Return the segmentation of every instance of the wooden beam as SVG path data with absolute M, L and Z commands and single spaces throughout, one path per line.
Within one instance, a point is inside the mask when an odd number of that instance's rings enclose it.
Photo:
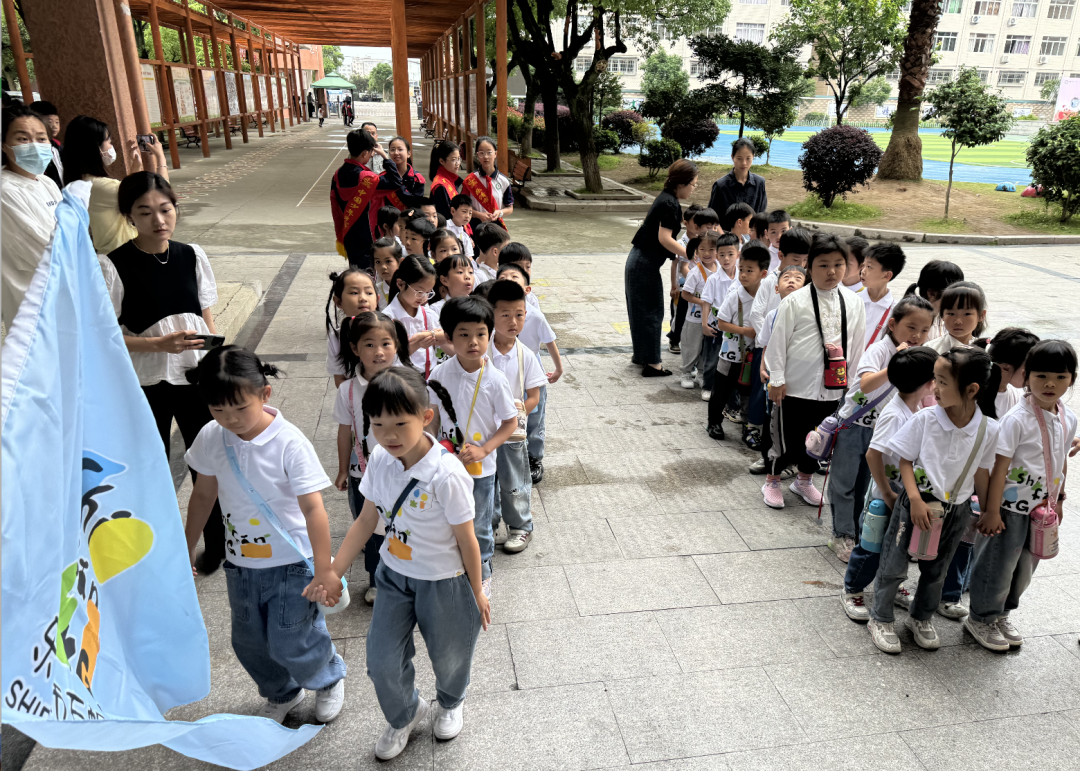
M 507 0 L 496 0 L 496 81 L 498 161 L 499 168 L 505 173 L 511 171 L 508 167 L 508 154 L 509 150 L 508 139 L 507 86 Z
M 207 128 L 207 108 L 202 78 L 198 66 L 192 25 L 188 0 L 184 0 L 184 25 L 189 62 L 192 66 L 191 73 L 193 92 L 198 101 L 196 108 L 196 115 L 199 120 L 200 143 L 204 157 L 210 157 L 209 140 Z
M 121 47 L 135 121 L 137 134 L 151 134 L 151 129 L 147 107 L 142 88 L 141 70 L 138 57 L 138 53 L 131 16 L 131 11 L 125 0 L 114 0 L 114 4 Z M 128 160 L 125 156 L 125 166 Z
M 27 58 L 22 44 L 17 15 L 14 7 L 13 0 L 3 0 L 5 18 L 9 32 L 9 37 L 20 83 L 20 87 L 24 103 L 28 105 L 34 101 L 27 64 Z
M 410 109 L 408 67 L 407 32 L 404 0 L 392 0 L 390 19 L 394 97 L 397 133 L 406 139 L 411 146 L 412 140 L 411 113 Z
M 173 169 L 180 169 L 180 163 L 176 135 L 174 131 L 174 119 L 171 98 L 169 91 L 168 71 L 164 59 L 157 8 L 157 0 L 150 0 L 149 11 L 149 17 L 156 59 L 159 62 L 157 84 L 159 88 L 163 125 L 168 141 Z
M 228 93 L 225 81 L 225 70 L 224 41 L 219 41 L 217 37 L 217 25 L 212 25 L 209 32 L 215 72 L 215 78 L 218 94 L 219 108 L 226 149 L 232 150 L 230 120 L 230 110 L 228 100 Z
M 487 64 L 486 53 L 485 3 L 481 0 L 475 4 L 477 69 L 475 87 L 476 85 L 477 122 L 476 129 L 478 137 L 488 134 L 490 125 L 486 88 L 486 68 Z
M 240 124 L 243 143 L 248 143 L 248 113 L 246 97 L 244 86 L 240 56 L 240 49 L 237 42 L 234 17 L 230 14 L 228 16 L 230 40 L 235 81 L 237 91 L 240 114 Z

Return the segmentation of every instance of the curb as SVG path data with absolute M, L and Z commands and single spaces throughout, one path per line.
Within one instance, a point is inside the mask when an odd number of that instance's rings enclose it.
M 857 236 L 872 240 L 884 240 L 909 243 L 971 245 L 1028 245 L 1051 244 L 1080 244 L 1080 235 L 998 235 L 976 234 L 951 234 L 905 231 L 876 228 L 869 226 L 857 226 L 792 219 L 793 225 L 797 225 L 816 232 L 826 232 L 845 237 Z

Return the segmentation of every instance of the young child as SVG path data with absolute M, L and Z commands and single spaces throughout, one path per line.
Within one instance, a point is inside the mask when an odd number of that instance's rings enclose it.
M 896 305 L 889 320 L 886 335 L 865 350 L 855 376 L 858 388 L 849 388 L 838 416 L 842 430 L 837 431 L 830 468 L 829 497 L 833 520 L 833 534 L 827 545 L 846 564 L 858 540 L 856 518 L 863 510 L 866 492 L 871 480 L 871 473 L 865 457 L 871 441 L 877 416 L 882 412 L 892 390 L 888 377 L 889 363 L 897 352 L 925 344 L 933 319 L 932 305 L 918 296 L 908 296 Z
M 963 623 L 979 644 L 993 652 L 1021 646 L 1024 638 L 1009 619 L 1010 612 L 1017 608 L 1039 562 L 1029 549 L 1030 514 L 1039 506 L 1050 506 L 1061 518 L 1068 451 L 1077 432 L 1077 416 L 1061 401 L 1077 379 L 1077 354 L 1070 344 L 1061 340 L 1045 340 L 1032 347 L 1024 363 L 1026 395 L 1001 421 L 986 502 L 978 522 L 970 589 L 970 613 Z
M 717 369 L 719 375 L 709 401 L 708 433 L 711 438 L 722 441 L 725 437 L 723 426 L 723 411 L 734 390 L 738 389 L 743 399 L 742 403 L 746 405 L 750 380 L 748 368 L 753 367 L 748 355 L 753 349 L 753 328 L 749 326 L 749 312 L 760 286 L 761 280 L 768 270 L 770 258 L 765 242 L 754 240 L 744 244 L 739 261 L 739 284 L 732 288 L 715 314 L 715 326 L 718 331 L 723 333 L 723 346 L 720 351 Z
M 918 292 L 919 295 L 931 302 L 935 310 L 935 324 L 931 331 L 929 340 L 933 340 L 945 334 L 943 323 L 939 315 L 941 295 L 952 284 L 964 280 L 964 275 L 960 267 L 951 262 L 936 260 L 932 260 L 924 265 L 920 272 L 918 281 L 910 285 L 905 292 L 905 296 Z
M 340 273 L 334 272 L 329 275 L 332 284 L 325 308 L 325 325 L 327 337 L 327 373 L 333 376 L 337 388 L 345 379 L 345 365 L 340 346 L 340 331 L 335 322 L 338 316 L 348 317 L 355 316 L 361 313 L 378 310 L 378 292 L 374 281 L 367 271 L 355 266 L 351 266 Z M 333 319 L 330 312 L 332 302 L 335 310 Z
M 447 300 L 454 297 L 467 296 L 471 294 L 475 284 L 475 277 L 471 260 L 461 253 L 454 253 L 436 264 L 436 288 L 438 301 L 431 305 L 432 310 L 439 313 Z
M 780 263 L 780 240 L 784 233 L 792 228 L 790 215 L 784 210 L 774 210 L 768 214 L 767 223 L 767 235 L 772 263 L 769 271 L 778 270 Z
M 459 146 L 454 142 L 446 139 L 434 144 L 431 155 L 430 170 L 431 185 L 429 195 L 438 213 L 447 218 L 453 217 L 450 206 L 452 200 L 461 191 L 462 179 L 458 174 L 461 158 Z
M 491 559 L 494 551 L 493 526 L 495 480 L 498 449 L 516 429 L 518 414 L 507 379 L 497 367 L 492 366 L 488 352 L 490 336 L 494 328 L 494 313 L 487 300 L 471 296 L 453 298 L 445 304 L 442 315 L 456 355 L 433 370 L 428 385 L 440 403 L 440 438 L 452 443 L 460 460 L 472 477 L 475 510 L 474 529 L 480 548 L 484 594 L 490 598 Z
M 689 389 L 696 386 L 700 377 L 704 388 L 704 377 L 708 369 L 706 360 L 713 359 L 712 368 L 716 369 L 714 336 L 705 337 L 702 330 L 707 323 L 710 306 L 707 301 L 701 299 L 706 282 L 719 268 L 716 258 L 719 236 L 711 231 L 688 241 L 686 252 L 693 266 L 683 286 L 681 297 L 688 304 L 687 323 L 681 343 L 682 357 L 682 374 L 681 387 Z M 710 377 L 707 391 L 711 391 L 714 379 Z
M 903 488 L 897 499 L 883 541 L 868 630 L 875 645 L 884 652 L 898 654 L 902 649 L 894 627 L 894 603 L 898 589 L 908 573 L 908 548 L 916 527 L 925 532 L 931 529 L 929 502 L 942 517 L 936 558 L 919 561 L 920 580 L 909 610 L 908 625 L 918 646 L 931 651 L 941 646 L 931 618 L 938 608 L 946 572 L 972 514 L 971 497 L 976 491 L 980 501 L 985 502 L 999 434 L 994 407 L 1000 373 L 985 352 L 975 347 L 957 347 L 940 356 L 934 366 L 934 394 L 938 405 L 918 412 L 888 443 L 889 452 L 898 457 Z
M 721 220 L 721 226 L 724 231 L 738 236 L 743 244 L 750 240 L 750 222 L 755 213 L 749 204 L 742 202 L 737 202 L 730 205 Z
M 446 226 L 447 230 L 457 236 L 463 245 L 463 253 L 472 258 L 476 257 L 472 236 L 472 229 L 470 223 L 472 217 L 471 198 L 463 194 L 457 194 L 450 202 L 450 220 Z
M 402 235 L 402 242 L 406 255 L 415 255 L 427 258 L 427 247 L 428 241 L 437 229 L 428 220 L 421 216 L 410 219 L 406 222 Z
M 373 244 L 373 260 L 376 279 L 375 284 L 378 297 L 378 310 L 384 310 L 390 302 L 390 288 L 394 274 L 404 258 L 403 248 L 400 242 L 390 237 L 382 237 Z
M 927 344 L 940 353 L 961 345 L 971 345 L 986 327 L 986 298 L 980 287 L 973 282 L 961 281 L 950 285 L 941 295 L 939 315 L 946 333 Z
M 902 271 L 907 258 L 898 244 L 883 242 L 866 248 L 861 272 L 863 289 L 859 294 L 864 303 L 867 322 L 866 332 L 867 336 L 866 343 L 867 348 L 880 339 L 895 304 L 888 284 Z
M 520 266 L 530 278 L 533 274 L 533 258 L 530 250 L 524 244 L 517 242 L 511 242 L 504 245 L 499 254 L 499 265 L 516 264 Z M 530 290 L 525 294 L 527 303 L 531 308 L 540 309 L 539 301 L 535 293 Z
M 475 229 L 482 222 L 494 222 L 508 232 L 503 218 L 513 213 L 514 201 L 510 179 L 496 167 L 497 147 L 495 140 L 487 136 L 481 136 L 476 141 L 474 148 L 474 157 L 477 167 L 463 182 L 462 191 L 471 196 L 473 216 L 471 226 Z
M 440 223 L 439 215 L 433 201 L 429 198 L 423 198 L 420 203 L 419 208 L 419 214 L 431 224 L 433 228 L 438 229 L 443 227 L 445 223 Z
M 555 384 L 563 375 L 563 367 L 554 332 L 539 308 L 530 307 L 518 338 L 539 360 L 539 351 L 541 344 L 545 347 L 553 363 L 553 372 L 545 372 L 548 384 Z M 545 424 L 547 393 L 547 384 L 540 387 L 540 399 L 535 409 L 528 415 L 528 452 L 533 486 L 539 484 L 543 478 L 543 463 L 545 440 Z M 500 266 L 497 278 L 515 281 L 525 290 L 527 300 L 530 293 L 529 273 L 517 263 L 508 263 Z
M 385 314 L 401 322 L 409 336 L 409 350 L 412 363 L 428 378 L 435 364 L 435 348 L 447 342 L 441 326 L 439 314 L 426 306 L 435 294 L 434 289 L 436 278 L 435 269 L 426 258 L 410 255 L 402 261 L 391 282 L 390 301 L 385 310 Z
M 873 433 L 865 458 L 872 477 L 869 500 L 881 499 L 891 513 L 903 488 L 900 478 L 898 458 L 889 452 L 889 443 L 895 434 L 919 411 L 922 400 L 932 391 L 934 367 L 938 354 L 925 346 L 914 346 L 898 351 L 888 363 L 887 374 L 889 385 L 897 391 L 887 402 L 874 424 Z M 848 560 L 841 602 L 846 614 L 854 621 L 869 621 L 870 611 L 865 602 L 865 588 L 873 581 L 878 569 L 880 553 L 863 548 L 857 538 Z M 861 533 L 862 520 L 866 512 L 865 507 L 861 510 L 858 528 Z
M 508 553 L 522 552 L 530 542 L 534 525 L 531 515 L 531 479 L 527 440 L 527 416 L 539 403 L 541 388 L 548 383 L 538 358 L 517 339 L 528 316 L 524 289 L 516 282 L 504 279 L 494 282 L 486 297 L 493 307 L 495 330 L 490 351 L 490 360 L 505 376 L 518 409 L 518 426 L 514 433 L 498 452 L 492 528 L 495 535 L 495 543 Z M 500 536 L 499 525 L 505 519 L 507 527 L 505 535 Z
M 375 757 L 386 761 L 402 753 L 412 732 L 428 715 L 428 705 L 415 687 L 413 631 L 418 625 L 436 676 L 438 704 L 433 727 L 434 736 L 443 742 L 457 737 L 463 726 L 463 705 L 480 628 L 487 629 L 491 619 L 489 603 L 482 589 L 480 549 L 474 534 L 474 505 L 469 476 L 459 461 L 423 429 L 434 417 L 423 378 L 414 370 L 395 366 L 380 373 L 370 382 L 363 401 L 364 419 L 377 443 L 359 490 L 365 498 L 363 509 L 344 539 L 333 565 L 336 576 L 344 575 L 380 524 L 386 532 L 375 577 L 378 596 L 366 641 L 366 665 L 387 724 L 375 747 Z M 321 594 L 314 581 L 306 593 Z
M 477 250 L 476 261 L 476 271 L 478 282 L 494 280 L 500 263 L 499 258 L 501 250 L 510 242 L 510 238 L 506 231 L 494 223 L 483 223 L 474 230 L 474 239 Z
M 428 242 L 428 248 L 430 256 L 434 264 L 437 265 L 449 256 L 453 254 L 463 254 L 462 243 L 456 236 L 445 229 L 439 229 L 433 233 Z
M 377 213 L 377 233 L 378 239 L 387 238 L 391 238 L 397 240 L 400 244 L 401 222 L 401 212 L 395 206 L 387 205 L 380 208 Z
M 230 345 L 211 350 L 188 375 L 215 419 L 203 427 L 184 458 L 197 475 L 188 505 L 185 534 L 193 566 L 196 545 L 215 501 L 219 499 L 227 531 L 225 572 L 231 613 L 233 651 L 266 700 L 258 715 L 280 722 L 305 699 L 305 689 L 316 691 L 316 719 L 328 723 L 338 716 L 343 703 L 346 666 L 331 640 L 322 613 L 303 594 L 299 581 L 313 580 L 324 587 L 331 602 L 340 597 L 342 583 L 331 567 L 330 527 L 320 491 L 331 485 L 311 442 L 277 410 L 266 405 L 272 392 L 266 376 L 278 374 L 275 366 L 264 364 L 252 352 Z
M 860 293 L 863 288 L 861 273 L 866 251 L 870 243 L 864 238 L 857 236 L 852 236 L 845 239 L 849 249 L 847 268 L 843 281 L 843 286 L 852 292 Z
M 808 256 L 810 285 L 793 293 L 780 305 L 764 360 L 769 376 L 768 393 L 775 406 L 771 421 L 771 440 L 766 482 L 762 489 L 765 504 L 773 508 L 782 508 L 784 504 L 779 475 L 794 462 L 798 467 L 798 477 L 790 486 L 791 491 L 813 507 L 821 504 L 821 493 L 813 486 L 812 475 L 818 468 L 818 462 L 806 453 L 805 436 L 836 410 L 840 397 L 847 386 L 847 372 L 858 371 L 865 339 L 865 311 L 862 301 L 852 293 L 840 291 L 839 287 L 847 268 L 848 250 L 844 241 L 830 234 L 818 234 L 813 239 Z
M 674 353 L 681 353 L 681 337 L 689 307 L 681 295 L 692 261 L 681 255 L 677 255 L 671 265 L 671 305 L 672 321 L 671 328 L 667 336 L 669 340 L 669 350 Z M 684 219 L 686 230 L 679 240 L 684 246 L 693 238 L 697 238 L 706 231 L 719 229 L 719 219 L 714 210 L 693 203 L 685 210 Z
M 1028 330 L 1017 327 L 1007 327 L 1000 330 L 989 340 L 978 340 L 973 343 L 986 349 L 991 359 L 1002 371 L 1001 382 L 995 404 L 997 415 L 1004 416 L 1019 403 L 1024 394 L 1023 387 L 1025 381 L 1024 364 L 1029 351 L 1040 341 L 1039 337 Z
M 756 239 L 768 244 L 768 215 L 763 212 L 759 213 L 755 213 L 750 222 L 750 234 L 752 239 Z
M 717 239 L 717 262 L 718 268 L 706 281 L 701 291 L 701 300 L 707 310 L 701 319 L 703 339 L 711 340 L 711 356 L 712 366 L 706 365 L 703 372 L 699 371 L 699 378 L 702 389 L 702 399 L 706 401 L 706 393 L 710 399 L 715 382 L 716 366 L 720 347 L 720 341 L 715 326 L 716 313 L 733 286 L 738 283 L 738 262 L 740 242 L 737 236 L 729 233 L 719 233 Z
M 370 445 L 367 431 L 359 429 L 363 424 L 362 400 L 369 381 L 381 371 L 395 365 L 412 367 L 408 352 L 408 338 L 403 326 L 397 321 L 381 313 L 365 313 L 342 320 L 341 339 L 348 379 L 338 387 L 333 416 L 339 426 L 337 439 L 338 471 L 334 484 L 338 490 L 347 492 L 350 510 L 355 520 L 363 508 L 364 499 L 358 488 L 370 455 Z M 369 586 L 364 598 L 368 605 L 374 604 L 376 593 L 374 578 L 384 531 L 378 528 L 365 547 L 365 568 L 369 575 Z

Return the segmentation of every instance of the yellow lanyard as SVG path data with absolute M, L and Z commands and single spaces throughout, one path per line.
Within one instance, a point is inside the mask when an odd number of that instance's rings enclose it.
M 464 437 L 466 441 L 469 439 L 469 429 L 471 425 L 471 420 L 474 410 L 486 361 L 482 361 L 471 404 Z

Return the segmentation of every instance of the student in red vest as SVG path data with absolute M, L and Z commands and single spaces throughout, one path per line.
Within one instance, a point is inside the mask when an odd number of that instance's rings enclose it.
M 452 199 L 462 190 L 462 180 L 458 173 L 461 160 L 460 151 L 457 144 L 447 139 L 436 145 L 432 152 L 430 171 L 432 179 L 429 195 L 437 210 L 448 221 L 452 220 L 451 203 Z
M 473 215 L 471 226 L 475 229 L 481 222 L 494 222 L 509 232 L 502 217 L 512 213 L 514 201 L 509 178 L 498 170 L 496 166 L 497 145 L 491 137 L 483 136 L 476 140 L 474 155 L 478 169 L 465 178 L 462 191 L 471 196 Z
M 418 210 L 424 200 L 425 177 L 415 171 L 412 162 L 412 152 L 410 143 L 404 137 L 396 136 L 389 143 L 389 160 L 393 162 L 401 178 L 401 187 L 397 190 L 381 189 L 376 195 L 376 199 L 369 208 L 369 216 L 372 232 L 378 234 L 378 212 L 383 206 L 392 205 L 401 212 Z M 389 174 L 385 169 L 381 175 L 385 180 Z
M 372 234 L 374 223 L 369 214 L 373 201 L 381 191 L 398 191 L 401 187 L 401 178 L 393 161 L 384 160 L 384 174 L 380 175 L 369 169 L 368 165 L 376 147 L 376 139 L 369 133 L 361 129 L 351 131 L 347 136 L 347 144 L 350 156 L 335 173 L 331 185 L 331 206 L 335 229 L 338 252 L 347 258 L 351 264 L 370 271 L 372 267 L 371 247 L 374 239 Z

